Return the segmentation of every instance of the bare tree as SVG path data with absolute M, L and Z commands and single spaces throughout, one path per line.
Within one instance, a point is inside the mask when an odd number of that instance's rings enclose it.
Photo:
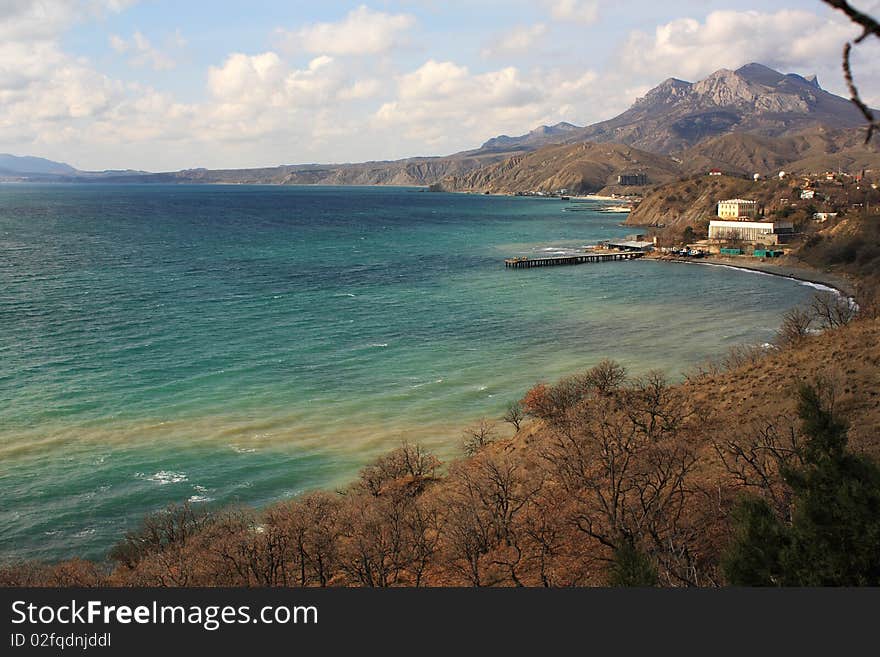
M 307 495 L 277 509 L 272 522 L 286 533 L 289 543 L 288 553 L 290 561 L 290 581 L 298 586 L 328 586 L 338 571 L 341 528 L 342 497 L 321 491 Z
M 856 317 L 858 309 L 854 301 L 842 295 L 829 292 L 822 292 L 814 296 L 811 307 L 822 328 L 829 329 L 837 328 L 847 325 Z
M 520 431 L 522 422 L 525 418 L 525 413 L 521 401 L 517 400 L 509 403 L 506 411 L 502 419 L 513 426 L 516 432 Z
M 584 378 L 585 383 L 596 390 L 600 394 L 607 395 L 617 391 L 626 380 L 627 376 L 626 369 L 618 363 L 609 359 L 605 359 L 587 372 Z
M 380 496 L 388 484 L 399 483 L 405 479 L 417 490 L 421 490 L 427 481 L 434 478 L 437 470 L 441 463 L 436 457 L 420 446 L 404 443 L 402 446 L 385 455 L 381 456 L 361 471 L 359 486 L 374 496 Z
M 111 549 L 110 558 L 137 576 L 139 584 L 180 587 L 191 585 L 196 572 L 201 565 L 188 548 L 190 544 L 212 521 L 212 517 L 206 513 L 195 511 L 189 502 L 182 505 L 171 504 L 163 510 L 146 516 L 137 530 L 127 533 L 124 539 Z
M 751 491 L 766 499 L 782 517 L 789 516 L 791 509 L 791 492 L 782 480 L 781 473 L 784 467 L 802 463 L 802 447 L 796 427 L 796 419 L 785 414 L 774 417 L 757 418 L 742 429 L 736 430 L 730 436 L 713 440 L 713 446 L 725 470 L 731 478 L 735 489 Z
M 444 537 L 449 565 L 475 587 L 507 582 L 518 586 L 523 585 L 520 574 L 525 554 L 521 520 L 526 516 L 544 482 L 531 476 L 522 464 L 509 457 L 482 453 L 457 465 L 450 474 L 450 492 L 445 500 L 446 518 Z
M 798 344 L 810 334 L 810 330 L 813 322 L 813 314 L 802 308 L 793 308 L 785 313 L 782 323 L 777 333 L 776 342 L 780 347 L 793 346 Z
M 466 455 L 471 456 L 475 455 L 488 445 L 492 443 L 496 440 L 497 434 L 496 425 L 484 417 L 476 423 L 468 427 L 464 430 L 463 443 L 463 449 Z
M 682 399 L 670 391 L 659 374 L 644 378 L 615 397 L 587 399 L 570 413 L 569 421 L 554 431 L 542 454 L 550 465 L 550 477 L 562 486 L 570 501 L 570 523 L 593 542 L 590 552 L 609 563 L 615 552 L 625 545 L 637 546 L 663 565 L 662 573 L 668 584 L 698 585 L 702 581 L 693 546 L 699 529 L 686 521 L 686 504 L 692 493 L 686 483 L 697 462 L 696 450 L 684 425 L 692 413 Z

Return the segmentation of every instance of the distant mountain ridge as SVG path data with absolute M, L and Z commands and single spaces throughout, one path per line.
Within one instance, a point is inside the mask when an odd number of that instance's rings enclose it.
M 76 169 L 67 164 L 56 162 L 43 158 L 27 156 L 18 156 L 7 154 L 0 154 L 0 173 L 16 175 L 19 174 L 72 175 L 76 173 Z
M 571 136 L 585 129 L 566 122 L 561 122 L 551 126 L 541 126 L 524 135 L 517 137 L 502 135 L 488 140 L 477 150 L 482 151 L 491 151 L 532 150 L 538 147 L 562 141 L 568 141 Z

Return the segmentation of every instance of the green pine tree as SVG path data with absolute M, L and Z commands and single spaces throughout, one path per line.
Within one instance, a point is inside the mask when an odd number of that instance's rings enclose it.
M 613 563 L 609 575 L 609 585 L 613 587 L 652 587 L 657 585 L 658 579 L 657 569 L 648 557 L 632 545 L 629 541 L 625 541 L 622 546 L 615 551 Z
M 846 451 L 848 425 L 836 417 L 832 409 L 824 405 L 818 389 L 805 385 L 799 391 L 798 408 L 802 432 L 806 438 L 802 466 L 786 468 L 781 475 L 794 493 L 791 523 L 783 523 L 762 499 L 741 500 L 734 513 L 735 539 L 721 562 L 728 581 L 733 585 L 820 586 L 880 586 L 880 468 L 869 459 Z

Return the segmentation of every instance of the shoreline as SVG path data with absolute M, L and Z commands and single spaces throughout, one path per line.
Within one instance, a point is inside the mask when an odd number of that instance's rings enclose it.
M 707 266 L 724 267 L 779 277 L 828 288 L 842 295 L 850 298 L 854 296 L 855 292 L 851 282 L 842 276 L 812 268 L 799 265 L 779 264 L 758 261 L 745 263 L 731 258 L 711 257 L 699 259 L 687 259 L 676 257 L 649 255 L 645 259 L 654 261 Z

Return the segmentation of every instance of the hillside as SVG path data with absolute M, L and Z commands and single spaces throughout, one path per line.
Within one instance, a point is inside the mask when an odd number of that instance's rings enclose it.
M 649 184 L 663 183 L 675 179 L 679 171 L 679 165 L 668 158 L 618 144 L 601 144 L 583 143 L 581 144 L 546 147 L 534 152 L 516 155 L 499 163 L 480 168 L 465 175 L 445 178 L 440 183 L 445 190 L 498 193 L 512 193 L 528 191 L 550 192 L 565 189 L 570 193 L 593 193 L 616 185 L 618 174 L 646 173 Z M 630 187 L 619 190 L 633 191 L 640 188 Z
M 712 168 L 719 168 L 727 172 L 749 175 L 757 173 L 767 176 L 785 170 L 791 173 L 811 173 L 842 169 L 846 171 L 857 172 L 863 169 L 880 169 L 880 145 L 875 141 L 868 145 L 864 144 L 864 133 L 863 129 L 833 130 L 821 126 L 798 134 L 784 137 L 770 137 L 746 133 L 736 133 L 708 139 L 689 149 L 679 156 L 686 171 L 693 173 L 705 172 Z
M 702 173 L 684 180 L 678 180 L 651 190 L 627 218 L 624 224 L 636 226 L 695 226 L 707 222 L 716 215 L 717 204 L 719 200 L 731 198 L 750 198 L 769 208 L 773 208 L 780 197 L 788 196 L 790 192 L 789 182 L 773 179 L 756 182 L 749 179 L 727 176 L 709 177 Z

